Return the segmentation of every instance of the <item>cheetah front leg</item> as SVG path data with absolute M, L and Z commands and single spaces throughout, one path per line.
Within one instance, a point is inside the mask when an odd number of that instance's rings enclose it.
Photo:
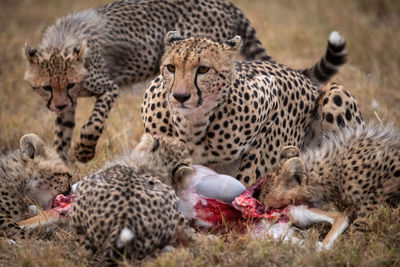
M 25 231 L 17 224 L 15 220 L 14 220 L 9 216 L 5 214 L 0 212 L 0 236 L 4 236 L 8 238 L 16 241 L 25 239 Z
M 253 141 L 252 147 L 246 152 L 242 155 L 238 171 L 235 176 L 241 183 L 247 187 L 247 188 L 251 186 L 265 175 L 267 165 L 270 164 L 270 160 L 266 157 L 264 149 L 265 145 L 264 146 L 265 140 L 261 139 L 260 135 L 254 143 Z
M 195 230 L 191 227 L 190 227 L 189 223 L 183 214 L 179 213 L 177 223 L 176 234 L 175 232 L 174 242 L 179 244 L 188 245 L 198 240 L 198 237 Z
M 356 217 L 351 226 L 352 231 L 358 234 L 365 232 L 369 230 L 370 226 L 368 223 L 368 218 L 372 213 L 372 212 L 378 208 L 378 204 L 374 195 L 373 194 L 369 194 L 367 199 L 364 199 L 359 210 L 356 213 Z
M 75 156 L 78 160 L 82 162 L 86 162 L 92 159 L 95 155 L 95 151 L 98 139 L 102 133 L 104 127 L 104 123 L 108 116 L 113 104 L 118 96 L 118 89 L 117 85 L 113 82 L 109 80 L 108 90 L 98 96 L 97 97 L 95 105 L 91 115 L 87 123 L 83 126 L 81 130 L 79 139 L 75 145 L 74 150 Z
M 72 137 L 75 124 L 75 116 L 76 102 L 74 102 L 71 110 L 58 115 L 55 122 L 56 126 L 54 139 L 53 144 L 54 148 L 58 153 L 62 159 L 66 162 L 68 158 L 68 151 L 70 147 Z

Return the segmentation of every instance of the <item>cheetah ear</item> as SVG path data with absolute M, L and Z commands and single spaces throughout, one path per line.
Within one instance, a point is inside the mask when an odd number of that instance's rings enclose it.
M 298 184 L 300 185 L 306 183 L 306 172 L 304 163 L 302 159 L 297 157 L 295 157 L 288 160 L 284 163 L 282 167 L 282 171 L 283 177 L 284 177 L 290 181 L 294 181 Z
M 279 163 L 283 164 L 285 162 L 290 159 L 295 157 L 299 157 L 300 153 L 300 150 L 295 146 L 285 146 L 280 150 L 279 157 Z
M 25 44 L 24 49 L 25 55 L 29 63 L 32 64 L 34 63 L 36 58 L 38 57 L 38 53 L 37 49 L 34 48 L 30 46 L 26 43 Z
M 157 150 L 159 146 L 159 142 L 157 138 L 154 138 L 151 134 L 147 133 L 146 133 L 142 135 L 140 143 L 136 146 L 136 151 L 142 151 L 146 150 L 151 151 L 153 152 Z
M 174 46 L 180 43 L 183 39 L 183 38 L 179 32 L 177 31 L 169 31 L 166 35 L 164 39 L 164 42 L 166 46 Z
M 187 165 L 183 165 L 177 169 L 173 174 L 172 181 L 173 186 L 176 192 L 187 188 L 191 180 L 190 178 L 194 175 L 195 171 L 196 170 L 192 167 L 186 166 Z
M 82 60 L 83 62 L 85 52 L 86 44 L 86 42 L 84 42 L 80 45 L 78 45 L 73 49 L 74 55 L 75 53 L 75 58 L 76 60 L 81 62 Z
M 236 36 L 229 40 L 223 43 L 222 45 L 225 50 L 237 51 L 240 48 L 241 44 L 241 37 L 238 35 L 236 35 Z
M 23 136 L 20 140 L 20 152 L 22 157 L 24 158 L 28 158 L 33 159 L 38 156 L 45 156 L 46 154 L 46 150 L 45 145 L 41 138 L 34 134 L 28 134 Z

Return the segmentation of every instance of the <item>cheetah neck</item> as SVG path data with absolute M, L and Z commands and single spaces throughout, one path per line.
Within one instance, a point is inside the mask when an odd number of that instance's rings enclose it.
M 178 127 L 179 131 L 177 134 L 179 138 L 186 141 L 190 143 L 191 142 L 199 140 L 205 136 L 207 131 L 208 126 L 210 123 L 210 119 L 213 114 L 213 110 L 210 111 L 203 114 L 195 114 L 187 116 L 182 116 L 179 112 L 174 110 L 173 113 L 173 121 Z

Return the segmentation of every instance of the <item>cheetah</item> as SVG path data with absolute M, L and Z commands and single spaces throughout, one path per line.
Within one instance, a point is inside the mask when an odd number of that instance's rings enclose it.
M 127 86 L 153 77 L 157 74 L 164 47 L 163 37 L 169 30 L 178 30 L 186 37 L 193 35 L 206 36 L 220 42 L 239 34 L 242 38 L 241 55 L 246 59 L 271 60 L 258 38 L 254 29 L 244 14 L 232 4 L 224 0 L 190 0 L 186 1 L 170 0 L 157 1 L 137 0 L 135 1 L 118 1 L 96 8 L 68 15 L 60 19 L 46 30 L 38 49 L 25 44 L 25 55 L 28 63 L 24 78 L 31 88 L 40 95 L 49 110 L 56 113 L 54 146 L 64 160 L 67 160 L 75 122 L 75 113 L 78 97 L 95 97 L 96 101 L 91 116 L 81 129 L 79 139 L 74 144 L 74 154 L 77 160 L 84 162 L 91 160 L 95 155 L 96 144 L 102 133 L 105 123 L 113 104 L 119 95 L 119 87 Z M 344 56 L 340 61 L 330 62 L 328 50 L 327 59 L 308 69 L 301 70 L 315 80 L 326 81 L 345 60 Z
M 15 240 L 20 240 L 25 239 L 25 231 L 16 223 L 22 219 L 26 219 L 29 215 L 32 204 L 38 204 L 44 209 L 48 208 L 52 205 L 54 197 L 59 194 L 68 192 L 70 188 L 70 180 L 72 176 L 69 169 L 64 162 L 54 150 L 46 147 L 43 141 L 35 134 L 26 134 L 20 140 L 20 148 L 7 154 L 0 156 L 0 236 Z
M 328 203 L 333 203 L 340 209 L 346 211 L 354 221 L 352 227 L 354 231 L 359 233 L 368 229 L 366 219 L 378 205 L 387 202 L 393 205 L 400 203 L 400 133 L 392 124 L 386 126 L 369 124 L 365 126 L 349 128 L 337 133 L 331 133 L 324 137 L 321 147 L 309 149 L 301 153 L 297 147 L 289 146 L 282 148 L 280 155 L 280 163 L 276 165 L 276 168 L 267 174 L 267 178 L 263 184 L 260 199 L 266 206 L 276 208 L 285 206 L 291 203 L 300 204 L 306 204 L 312 207 L 319 208 Z
M 141 114 L 146 132 L 157 135 L 174 136 L 186 144 L 195 164 L 205 165 L 220 173 L 224 173 L 235 177 L 247 187 L 251 186 L 255 181 L 263 177 L 267 169 L 275 164 L 279 150 L 283 145 L 294 145 L 302 147 L 306 144 L 315 144 L 321 131 L 336 129 L 363 123 L 356 101 L 344 88 L 331 82 L 321 87 L 302 74 L 283 65 L 265 61 L 254 61 L 234 62 L 232 58 L 240 50 L 241 38 L 237 36 L 221 44 L 206 38 L 196 37 L 185 39 L 176 31 L 166 34 L 166 51 L 160 68 L 161 74 L 151 82 L 146 90 L 142 101 Z M 329 38 L 329 46 L 340 55 L 344 54 L 345 40 L 335 31 Z M 328 113 L 342 118 L 341 123 L 326 121 Z M 329 94 L 338 95 L 341 99 L 340 105 L 331 99 L 337 99 Z M 345 116 L 349 111 L 352 116 Z
M 183 143 L 169 137 L 153 137 L 148 134 L 144 134 L 141 141 L 133 151 L 119 160 L 108 164 L 101 170 L 84 178 L 78 186 L 71 216 L 72 224 L 78 235 L 78 242 L 85 255 L 95 261 L 103 261 L 108 258 L 116 258 L 125 251 L 129 257 L 142 259 L 168 244 L 178 232 L 191 237 L 191 232 L 187 222 L 178 210 L 178 198 L 175 192 L 186 188 L 195 169 L 191 166 L 191 158 Z

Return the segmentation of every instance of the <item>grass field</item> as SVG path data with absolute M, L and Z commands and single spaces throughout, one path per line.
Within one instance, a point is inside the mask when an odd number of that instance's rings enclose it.
M 400 127 L 400 2 L 391 0 L 305 0 L 237 0 L 233 2 L 243 10 L 255 27 L 267 51 L 278 62 L 297 68 L 310 66 L 324 54 L 329 31 L 339 30 L 348 41 L 349 61 L 333 79 L 347 87 L 357 99 L 365 120 L 383 119 L 393 121 Z M 317 253 L 310 245 L 319 238 L 321 233 L 326 233 L 327 226 L 317 226 L 299 233 L 307 241 L 304 247 L 284 244 L 267 239 L 252 239 L 250 235 L 227 234 L 216 240 L 207 240 L 193 247 L 180 248 L 171 253 L 165 253 L 147 261 L 133 263 L 160 266 L 224 265 L 228 266 L 289 265 L 325 266 L 338 265 L 383 266 L 400 266 L 400 207 L 395 210 L 383 207 L 371 220 L 374 231 L 362 237 L 345 233 L 331 251 Z M 23 77 L 26 63 L 22 56 L 22 48 L 25 42 L 35 46 L 39 43 L 43 29 L 65 14 L 109 2 L 105 0 L 70 0 L 66 1 L 52 0 L 0 0 L 0 152 L 4 153 L 16 147 L 22 134 L 35 132 L 50 144 L 52 140 L 55 115 L 49 112 L 36 94 L 24 84 Z M 121 95 L 108 120 L 102 137 L 98 145 L 96 158 L 87 164 L 72 162 L 72 167 L 79 178 L 97 169 L 107 160 L 127 149 L 134 147 L 143 130 L 139 112 L 140 106 L 140 95 L 125 91 Z M 77 257 L 77 249 L 73 241 L 74 233 L 58 229 L 50 232 L 43 231 L 34 235 L 30 241 L 16 247 L 0 242 L 0 265 L 33 266 L 86 265 L 85 260 Z M 94 99 L 82 99 L 78 103 L 76 137 L 80 127 L 89 116 Z M 133 262 L 123 261 L 124 266 Z M 144 84 L 136 86 L 140 91 Z

